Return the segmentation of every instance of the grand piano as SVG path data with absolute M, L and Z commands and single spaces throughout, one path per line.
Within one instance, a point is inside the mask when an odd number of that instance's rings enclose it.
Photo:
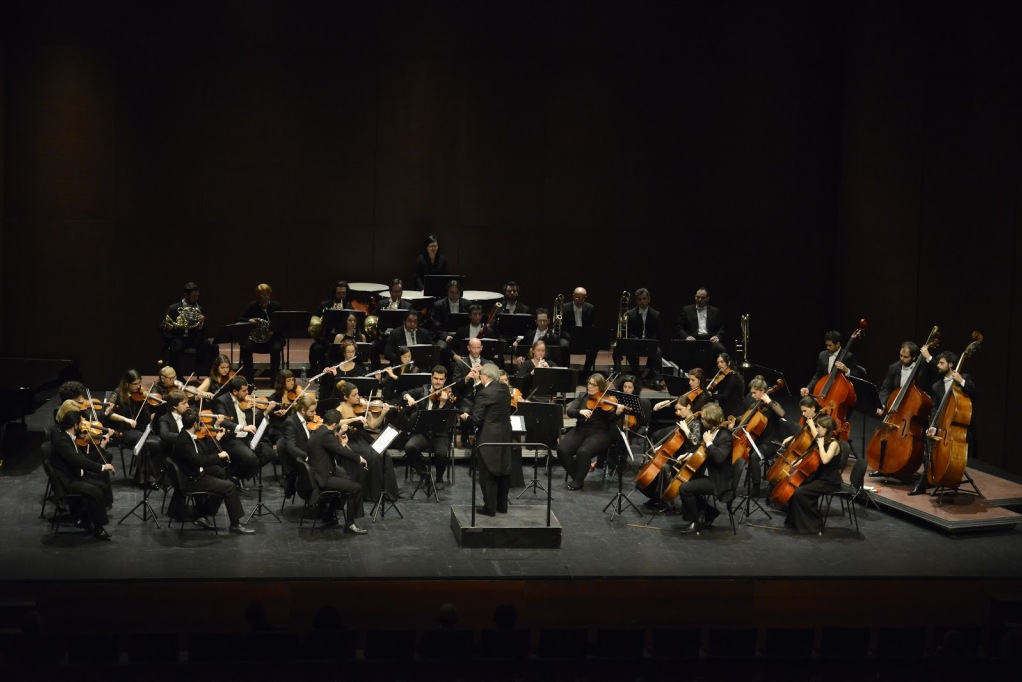
M 39 394 L 59 387 L 63 382 L 80 378 L 79 364 L 77 359 L 31 358 L 0 357 L 0 462 L 2 458 L 8 423 L 20 420 L 21 426 L 25 427 L 25 417 L 33 412 L 47 400 Z

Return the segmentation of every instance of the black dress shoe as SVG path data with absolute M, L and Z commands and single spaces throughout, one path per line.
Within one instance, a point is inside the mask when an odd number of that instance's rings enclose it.
M 496 517 L 496 512 L 490 510 L 485 507 L 476 507 L 476 513 L 487 516 L 492 517 Z
M 205 517 L 199 517 L 193 520 L 193 524 L 201 528 L 206 529 L 210 529 L 213 527 Z
M 913 488 L 907 495 L 912 496 L 922 495 L 927 493 L 927 485 L 925 479 L 921 478 Z
M 434 487 L 436 491 L 441 491 L 445 489 L 445 485 L 443 481 L 439 480 L 437 480 Z
M 644 507 L 651 510 L 655 510 L 659 509 L 663 507 L 663 503 L 658 500 L 654 500 L 650 499 L 643 503 Z
M 93 534 L 97 540 L 107 541 L 111 541 L 112 539 L 109 533 L 102 527 L 97 527 Z
M 697 533 L 700 529 L 699 523 L 693 522 L 683 528 L 679 531 L 683 534 L 688 534 Z
M 573 483 L 568 483 L 565 487 L 569 490 L 575 491 L 583 489 L 583 485 L 579 484 L 577 485 Z
M 237 534 L 253 534 L 256 532 L 252 529 L 248 528 L 240 523 L 230 525 L 229 532 Z
M 352 523 L 345 527 L 344 531 L 346 534 L 363 535 L 367 534 L 369 532 L 367 530 L 360 527 L 354 523 Z
M 868 474 L 869 479 L 870 478 L 882 478 L 887 476 L 883 473 L 879 471 L 873 471 Z

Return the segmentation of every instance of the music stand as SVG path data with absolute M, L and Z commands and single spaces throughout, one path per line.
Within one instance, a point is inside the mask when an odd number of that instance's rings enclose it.
M 371 353 L 373 344 L 369 342 L 356 342 L 356 361 L 364 365 L 369 365 L 371 362 Z
M 867 380 L 847 375 L 855 391 L 856 403 L 852 410 L 862 415 L 861 426 L 861 454 L 856 455 L 866 457 L 866 416 L 876 417 L 876 409 L 887 408 L 880 400 L 877 386 Z M 878 466 L 878 471 L 882 472 L 885 458 L 886 442 L 881 439 L 881 451 Z
M 429 385 L 431 380 L 431 373 L 404 373 L 398 375 L 397 393 L 401 394 L 425 385 Z
M 450 434 L 453 430 L 458 418 L 458 409 L 438 409 L 432 410 L 418 409 L 415 414 L 415 418 L 410 429 L 411 435 L 422 435 L 426 437 L 428 442 L 430 435 Z M 427 466 L 425 474 L 420 477 L 411 497 L 428 482 L 428 490 L 432 490 L 431 495 L 439 504 L 439 500 L 431 467 Z M 450 454 L 453 461 L 453 453 Z
M 618 434 L 622 437 L 627 454 L 627 457 L 619 457 L 617 464 L 618 488 L 616 493 L 603 509 L 604 513 L 609 508 L 616 503 L 616 507 L 612 517 L 622 515 L 623 511 L 623 504 L 627 504 L 638 514 L 642 516 L 643 514 L 635 504 L 623 492 L 623 475 L 624 463 L 628 461 L 632 458 L 631 449 L 625 432 L 618 429 Z
M 550 466 L 549 458 L 551 453 L 550 448 L 555 447 L 563 425 L 563 411 L 561 405 L 554 403 L 547 403 L 519 401 L 516 415 L 523 416 L 527 435 L 527 440 L 531 443 L 541 443 L 548 446 L 546 467 Z M 538 454 L 534 453 L 534 477 L 532 482 L 527 484 L 516 499 L 520 498 L 528 489 L 532 488 L 535 496 L 538 489 L 546 490 L 539 480 L 538 473 Z
M 619 357 L 646 357 L 647 359 L 647 368 L 655 371 L 658 376 L 662 373 L 660 368 L 651 368 L 648 359 L 656 357 L 659 352 L 659 340 L 652 338 L 643 339 L 635 338 L 622 338 L 617 341 L 616 348 L 616 355 Z M 640 367 L 631 367 L 632 373 L 638 375 Z
M 575 354 L 594 355 L 598 352 L 611 349 L 613 330 L 595 327 L 575 327 L 571 328 L 569 343 L 569 354 Z
M 670 359 L 686 372 L 691 368 L 699 367 L 705 372 L 716 366 L 715 355 L 712 342 L 708 340 L 698 340 L 672 339 L 670 343 Z M 712 375 L 712 372 L 707 372 Z
M 405 317 L 408 313 L 408 309 L 380 309 L 374 313 L 377 317 L 379 322 L 378 327 L 382 332 L 391 330 L 395 328 L 403 325 Z
M 370 447 L 381 456 L 383 471 L 387 472 L 387 450 L 391 443 L 402 433 L 392 425 L 388 425 Z M 396 511 L 403 520 L 403 515 L 397 506 L 395 497 L 388 492 L 385 483 L 372 509 L 370 515 L 374 524 L 378 513 L 381 518 L 385 517 L 388 506 Z
M 234 346 L 236 342 L 239 345 L 248 339 L 250 333 L 254 326 L 251 322 L 238 322 L 221 327 L 214 336 L 214 343 L 219 345 L 221 343 L 229 343 L 231 348 L 230 355 L 232 362 L 234 362 Z
M 447 297 L 447 285 L 451 280 L 455 280 L 459 283 L 459 288 L 463 290 L 465 275 L 445 275 L 429 274 L 424 276 L 424 282 L 423 295 L 439 299 Z
M 284 366 L 290 369 L 290 338 L 310 338 L 308 328 L 311 317 L 311 313 L 307 311 L 286 311 L 278 310 L 273 313 L 270 321 L 271 329 L 280 333 L 285 337 L 286 353 Z
M 375 392 L 379 386 L 380 380 L 374 377 L 350 377 L 343 380 L 356 386 L 359 392 L 359 396 L 369 399 Z
M 664 375 L 664 379 L 669 396 L 680 396 L 690 391 L 689 380 L 687 376 Z M 672 415 L 671 420 L 675 419 Z
M 503 340 L 494 338 L 479 338 L 483 346 L 481 357 L 493 360 L 496 362 L 499 358 L 498 366 L 503 365 L 503 355 L 506 345 Z M 459 351 L 461 355 L 468 356 L 467 344 L 469 339 L 462 339 L 460 345 Z
M 574 393 L 576 386 L 575 371 L 566 367 L 541 367 L 534 370 L 532 395 L 550 396 Z
M 120 519 L 118 525 L 122 524 L 128 517 L 133 515 L 147 523 L 150 515 L 157 528 L 161 527 L 158 521 L 157 516 L 148 501 L 150 489 L 148 479 L 148 459 L 149 455 L 147 441 L 152 429 L 152 424 L 148 424 L 144 430 L 140 439 L 134 448 L 134 453 L 138 459 L 138 465 L 141 475 L 143 493 L 142 498 L 133 508 Z M 142 507 L 142 516 L 138 515 L 137 510 Z
M 468 326 L 470 321 L 468 312 L 459 312 L 457 313 L 449 313 L 445 322 L 445 332 L 456 332 L 459 328 Z
M 754 504 L 758 510 L 763 512 L 769 519 L 773 519 L 771 515 L 752 495 L 752 479 L 750 473 L 750 468 L 746 465 L 745 474 L 745 488 L 743 518 L 749 518 L 752 512 L 751 507 Z M 749 454 L 749 457 L 760 457 L 761 471 L 766 462 L 755 441 L 754 437 L 746 431 L 744 427 L 740 427 L 752 448 L 753 452 Z M 739 503 L 739 507 L 742 508 L 742 503 Z
M 533 319 L 532 315 L 516 313 L 514 314 L 501 312 L 496 319 L 496 330 L 499 335 L 506 338 L 513 339 L 519 336 L 523 336 L 532 324 Z
M 418 367 L 423 369 L 432 370 L 433 366 L 437 363 L 439 355 L 439 348 L 431 344 L 416 344 L 409 347 L 414 364 Z

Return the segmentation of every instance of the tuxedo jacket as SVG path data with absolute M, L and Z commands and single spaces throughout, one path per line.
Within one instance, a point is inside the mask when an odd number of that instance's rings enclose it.
M 451 313 L 451 301 L 446 296 L 434 302 L 430 321 L 431 329 L 440 339 L 446 336 L 448 330 L 446 329 L 448 318 Z M 462 297 L 458 303 L 458 313 L 467 313 L 469 306 L 474 303 Z
M 676 327 L 677 337 L 682 339 L 692 336 L 698 338 L 698 331 L 699 327 L 697 313 L 697 307 L 694 303 L 683 307 Z M 706 327 L 710 337 L 715 336 L 722 340 L 725 332 L 719 309 L 713 306 L 706 306 Z
M 290 460 L 299 459 L 308 459 L 308 444 L 310 437 L 297 413 L 293 410 L 283 422 L 281 443 L 286 457 Z M 280 443 L 277 448 L 280 449 Z
M 930 394 L 933 400 L 935 409 L 939 404 L 945 395 L 945 388 L 943 378 L 939 378 L 931 385 Z M 977 396 L 977 392 L 976 387 L 969 374 L 961 374 L 966 384 L 962 387 L 962 391 L 969 397 L 974 400 Z
M 83 471 L 97 473 L 102 472 L 102 464 L 87 458 L 78 448 L 71 437 L 58 427 L 58 431 L 53 435 L 50 463 L 55 475 L 65 484 L 78 481 L 83 478 Z
M 530 314 L 531 310 L 528 306 L 524 304 L 519 300 L 516 304 L 513 314 Z M 512 312 L 508 309 L 509 301 L 505 298 L 501 298 L 498 302 L 502 307 L 501 314 L 508 313 Z M 499 314 L 497 319 L 499 320 Z
M 732 435 L 726 425 L 722 425 L 715 433 L 712 443 L 706 449 L 706 471 L 714 486 L 714 495 L 719 498 L 725 493 L 731 490 L 732 485 L 733 471 L 732 459 L 733 441 Z M 696 476 L 702 476 L 701 470 Z
M 816 383 L 823 377 L 829 375 L 830 371 L 828 368 L 830 353 L 825 350 L 818 355 L 815 372 L 807 387 L 811 393 Z M 851 377 L 858 375 L 858 367 L 856 359 L 853 353 L 849 351 L 845 355 L 841 361 L 849 368 Z
M 895 390 L 901 388 L 902 365 L 900 361 L 890 364 L 879 390 L 879 397 L 882 405 L 886 406 L 890 396 Z M 920 365 L 916 370 L 915 383 L 918 388 L 925 393 L 929 394 L 934 382 L 938 378 L 934 362 L 927 363 L 920 355 L 917 360 Z
M 391 364 L 399 364 L 398 347 L 406 345 L 405 329 L 403 324 L 389 331 L 385 348 L 385 355 Z M 420 326 L 415 332 L 417 345 L 429 344 L 433 344 L 433 338 L 431 333 Z
M 472 414 L 473 419 L 479 426 L 477 442 L 480 446 L 486 443 L 507 443 L 511 441 L 510 411 L 510 390 L 505 384 L 494 380 L 486 386 L 480 386 L 473 403 Z M 510 475 L 511 463 L 511 446 L 493 447 L 478 449 L 479 456 L 489 472 L 500 475 Z
M 568 302 L 563 305 L 562 312 L 562 333 L 575 326 L 574 303 Z M 585 302 L 582 307 L 582 326 L 590 327 L 595 325 L 595 308 L 592 304 Z
M 397 300 L 396 309 L 410 309 L 412 305 L 411 301 L 402 297 Z M 392 299 L 388 296 L 380 300 L 375 309 L 377 310 L 388 309 L 390 306 Z
M 222 466 L 222 461 L 219 455 L 219 451 L 215 452 L 208 450 L 202 440 L 194 441 L 189 431 L 181 431 L 176 439 L 172 453 L 172 460 L 182 469 L 182 473 L 190 480 L 197 478 L 202 474 L 201 469 Z
M 169 412 L 159 418 L 155 425 L 155 430 L 157 435 L 164 446 L 166 452 L 172 451 L 180 432 L 177 423 L 171 413 Z
M 346 459 L 350 462 L 358 463 L 360 458 L 349 448 L 345 448 L 338 442 L 335 433 L 324 427 L 320 427 L 313 432 L 308 441 L 308 463 L 318 486 L 325 486 L 329 478 L 341 475 L 348 477 L 347 472 L 343 469 L 338 470 L 336 464 Z
M 218 396 L 213 402 L 212 407 L 213 412 L 217 414 L 222 414 L 226 416 L 222 426 L 229 430 L 225 438 L 235 438 L 234 429 L 239 425 L 239 410 L 236 405 L 230 392 L 225 391 Z M 254 407 L 244 412 L 247 424 L 258 427 L 265 416 L 261 410 L 256 410 Z
M 637 308 L 632 308 L 626 312 L 626 317 L 628 328 L 628 338 L 659 339 L 659 321 L 660 313 L 650 306 L 647 310 L 645 325 L 645 334 L 643 334 L 643 324 Z

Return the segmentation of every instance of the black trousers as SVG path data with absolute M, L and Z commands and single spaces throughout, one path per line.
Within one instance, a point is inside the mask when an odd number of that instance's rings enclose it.
M 91 523 L 93 528 L 104 526 L 109 522 L 107 511 L 107 498 L 111 496 L 109 481 L 103 482 L 102 475 L 89 472 L 83 479 L 66 483 L 64 487 L 67 493 L 78 494 L 82 495 L 84 503 L 84 509 L 80 510 L 86 519 Z
M 244 514 L 238 491 L 234 484 L 226 479 L 217 477 L 225 475 L 221 467 L 214 467 L 209 470 L 187 484 L 187 492 L 203 492 L 211 494 L 213 498 L 205 510 L 208 514 L 215 514 L 221 501 L 225 504 L 227 513 L 232 525 L 238 523 Z
M 450 463 L 449 436 L 445 434 L 427 436 L 423 434 L 415 434 L 410 436 L 404 446 L 404 452 L 415 471 L 420 474 L 426 473 L 426 462 L 422 452 L 429 450 L 433 452 L 436 465 L 436 479 L 441 481 Z
M 345 525 L 352 525 L 362 508 L 361 486 L 346 475 L 336 475 L 327 479 L 320 487 L 321 492 L 334 491 L 347 494 L 344 513 Z M 327 515 L 334 514 L 338 500 L 336 497 L 331 501 L 326 510 Z
M 487 511 L 505 513 L 508 509 L 508 499 L 510 476 L 492 472 L 488 468 L 484 460 L 480 457 L 479 476 L 480 486 L 483 498 L 484 506 Z
M 572 484 L 576 487 L 581 486 L 589 472 L 589 466 L 593 458 L 605 453 L 612 442 L 614 435 L 612 431 L 594 430 L 581 430 L 577 427 L 571 430 L 562 438 L 557 447 L 557 455 L 561 464 L 573 479 Z
M 268 353 L 270 357 L 270 373 L 271 381 L 275 381 L 281 364 L 283 347 L 284 343 L 282 339 L 273 338 L 269 342 L 257 343 L 246 341 L 240 346 L 240 353 L 242 364 L 240 371 L 241 375 L 252 381 L 254 372 L 253 357 L 254 353 Z
M 681 502 L 684 520 L 692 522 L 698 521 L 699 510 L 706 506 L 706 496 L 714 493 L 713 481 L 709 477 L 703 476 L 698 476 L 681 485 L 679 489 L 679 498 Z

